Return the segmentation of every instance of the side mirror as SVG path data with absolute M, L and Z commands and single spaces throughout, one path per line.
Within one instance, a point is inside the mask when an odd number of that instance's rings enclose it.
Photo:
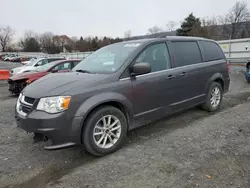
M 57 70 L 52 70 L 51 73 L 57 73 L 59 71 Z
M 141 75 L 143 74 L 150 73 L 151 71 L 151 67 L 149 63 L 137 63 L 131 67 L 131 76 Z

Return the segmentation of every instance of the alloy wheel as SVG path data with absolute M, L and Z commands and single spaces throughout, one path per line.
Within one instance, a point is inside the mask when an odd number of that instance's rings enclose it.
M 119 119 L 116 116 L 112 115 L 105 115 L 107 116 L 103 116 L 96 124 L 93 131 L 93 138 L 96 145 L 100 148 L 101 148 L 105 149 L 110 148 L 115 145 L 115 144 L 119 139 L 121 135 L 121 123 Z

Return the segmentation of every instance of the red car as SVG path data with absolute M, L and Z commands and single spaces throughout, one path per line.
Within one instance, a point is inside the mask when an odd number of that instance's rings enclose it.
M 55 61 L 47 64 L 43 66 L 37 68 L 35 71 L 23 73 L 21 74 L 17 74 L 13 76 L 8 79 L 9 87 L 9 91 L 13 94 L 18 95 L 23 89 L 26 85 L 31 83 L 36 80 L 50 73 L 63 72 L 67 72 L 74 68 L 81 60 L 62 60 L 58 61 Z

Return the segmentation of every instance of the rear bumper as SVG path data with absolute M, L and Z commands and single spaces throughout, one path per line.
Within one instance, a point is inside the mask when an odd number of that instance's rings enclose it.
M 230 82 L 230 78 L 226 79 L 224 81 L 224 93 L 227 93 L 229 90 Z
M 248 72 L 245 73 L 245 78 L 246 80 L 250 80 L 250 73 Z

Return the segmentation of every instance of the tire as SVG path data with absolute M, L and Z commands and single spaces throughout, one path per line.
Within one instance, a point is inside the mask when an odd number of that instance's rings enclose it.
M 213 82 L 211 85 L 207 96 L 206 103 L 202 105 L 202 109 L 207 110 L 205 111 L 212 112 L 217 111 L 220 107 L 222 101 L 223 95 L 223 90 L 221 84 L 217 82 Z M 219 91 L 219 94 L 215 95 L 218 96 L 213 99 L 217 98 L 216 102 L 213 103 L 211 100 L 212 100 L 212 94 L 216 91 L 214 90 Z M 219 96 L 219 100 L 218 98 Z M 219 90 L 216 90 L 217 89 Z
M 82 141 L 85 148 L 89 153 L 97 157 L 106 155 L 114 152 L 120 148 L 123 144 L 126 138 L 127 134 L 127 122 L 125 117 L 123 113 L 118 109 L 114 107 L 110 106 L 103 106 L 92 112 L 88 118 L 85 125 L 84 126 L 82 134 Z M 104 128 L 104 121 L 106 121 L 107 124 L 111 125 L 117 122 L 116 125 L 111 128 L 111 126 Z M 116 129 L 112 133 L 111 129 Z M 94 136 L 94 133 L 98 135 Z M 111 140 L 113 140 L 113 143 L 111 143 Z M 104 147 L 104 142 L 106 143 Z M 103 120 L 104 116 L 105 120 Z M 110 117 L 110 121 L 109 123 L 109 119 Z M 99 144 L 98 146 L 98 142 L 100 142 Z M 102 140 L 100 139 L 103 138 Z

